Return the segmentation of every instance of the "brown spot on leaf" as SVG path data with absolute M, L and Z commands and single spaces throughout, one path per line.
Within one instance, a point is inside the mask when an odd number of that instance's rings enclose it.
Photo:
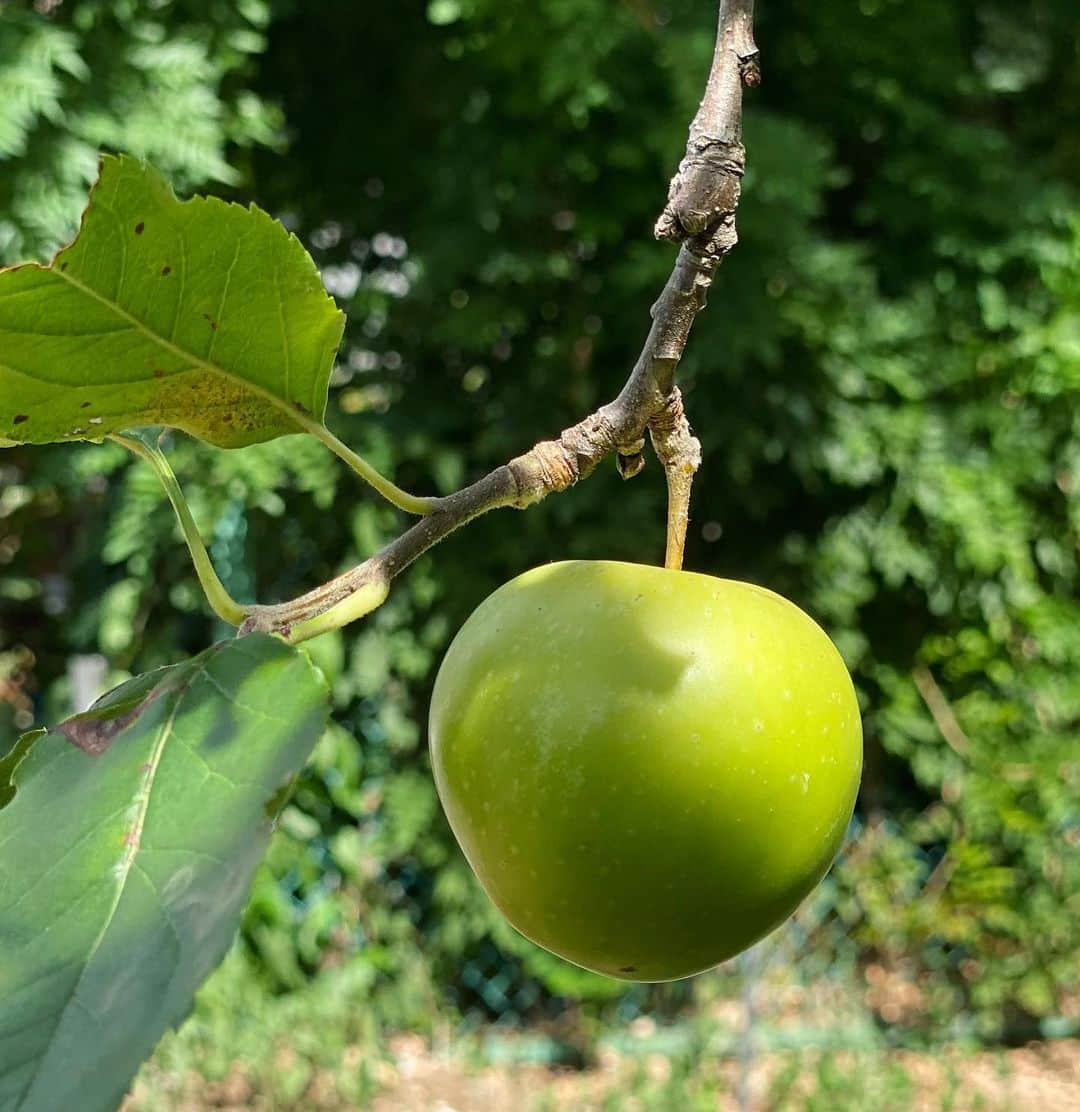
M 136 235 L 140 235 L 143 233 L 145 226 L 144 222 L 140 221 L 135 226 L 134 230 Z
M 17 425 L 25 422 L 29 419 L 28 415 L 22 414 L 16 414 L 13 419 L 13 425 Z
M 309 411 L 303 404 L 298 401 L 294 401 L 293 405 L 298 411 L 302 413 L 307 414 Z
M 139 841 L 137 833 L 133 830 L 125 834 L 122 840 L 122 844 L 126 847 L 130 847 L 137 846 Z
M 164 370 L 160 368 L 154 368 L 152 372 L 154 378 L 158 379 L 162 378 L 166 374 Z
M 171 267 L 168 265 L 164 265 L 161 271 L 161 276 L 168 276 L 171 272 Z
M 218 327 L 217 322 L 208 314 L 204 313 L 200 315 L 209 323 L 212 330 L 217 331 Z
M 101 755 L 126 728 L 136 722 L 150 704 L 162 695 L 178 690 L 183 690 L 186 684 L 173 681 L 160 683 L 126 712 L 116 713 L 117 708 L 109 707 L 98 709 L 93 708 L 70 718 L 57 726 L 56 730 L 75 746 L 91 756 Z
M 632 965 L 626 965 L 628 966 L 621 967 L 619 971 L 622 973 L 632 973 L 636 971 L 636 966 Z
M 148 700 L 144 700 L 129 712 L 112 719 L 105 719 L 77 716 L 58 726 L 57 730 L 67 738 L 71 743 L 91 756 L 97 756 L 105 752 L 117 736 L 129 725 L 136 720 L 144 708 Z
M 90 407 L 92 403 L 89 401 L 85 401 L 81 403 L 80 408 L 86 408 Z
M 65 272 L 68 267 L 68 263 L 65 261 L 60 264 L 60 271 Z

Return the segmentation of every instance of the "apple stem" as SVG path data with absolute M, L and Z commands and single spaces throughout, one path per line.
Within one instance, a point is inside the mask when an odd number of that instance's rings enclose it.
M 656 453 L 665 470 L 668 492 L 667 530 L 665 565 L 668 569 L 682 570 L 686 535 L 689 517 L 689 505 L 694 477 L 701 464 L 701 443 L 693 434 L 686 416 L 680 388 L 674 386 L 663 408 L 653 418 L 649 426 L 650 436 Z
M 669 470 L 667 474 L 668 490 L 668 504 L 665 567 L 674 570 L 681 570 L 683 566 L 686 533 L 688 522 L 688 510 L 691 490 L 692 472 Z

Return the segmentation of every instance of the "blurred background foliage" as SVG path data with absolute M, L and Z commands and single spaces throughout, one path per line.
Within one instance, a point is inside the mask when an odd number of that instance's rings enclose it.
M 1080 724 L 1080 131 L 1080 30 L 1074 0 L 770 0 L 758 6 L 765 83 L 747 99 L 748 160 L 738 250 L 723 267 L 680 374 L 706 458 L 695 494 L 687 567 L 764 583 L 799 601 L 831 631 L 853 669 L 865 714 L 867 765 L 851 845 L 825 885 L 771 948 L 770 963 L 797 961 L 803 978 L 850 976 L 890 1039 L 955 1036 L 1010 1041 L 1076 1030 L 1078 1019 Z M 100 147 L 145 155 L 186 189 L 258 201 L 304 239 L 349 318 L 327 417 L 336 432 L 410 490 L 446 492 L 575 420 L 617 391 L 636 355 L 673 254 L 650 235 L 707 70 L 714 26 L 713 6 L 684 0 L 317 0 L 11 0 L 0 5 L 0 262 L 45 257 L 74 230 Z M 656 561 L 663 553 L 663 482 L 656 465 L 625 486 L 611 468 L 524 514 L 500 511 L 456 534 L 399 581 L 388 603 L 364 623 L 310 645 L 332 682 L 337 716 L 287 811 L 245 918 L 242 944 L 201 1021 L 214 1030 L 214 1003 L 312 992 L 326 974 L 380 1026 L 428 1031 L 446 1015 L 579 1031 L 640 1015 L 675 1016 L 722 994 L 719 980 L 633 989 L 578 971 L 517 938 L 485 902 L 454 847 L 435 797 L 426 754 L 425 711 L 432 674 L 450 637 L 473 606 L 502 581 L 539 562 L 571 556 Z M 6 451 L 0 458 L 0 753 L 17 731 L 70 710 L 72 660 L 100 653 L 113 680 L 178 658 L 226 632 L 207 615 L 166 501 L 149 470 L 106 445 Z M 169 450 L 226 585 L 240 598 L 293 596 L 368 554 L 402 526 L 318 445 L 295 437 L 239 452 L 217 452 L 175 436 Z

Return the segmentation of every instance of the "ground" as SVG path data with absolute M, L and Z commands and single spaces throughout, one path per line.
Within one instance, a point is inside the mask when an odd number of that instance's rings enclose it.
M 638 1057 L 602 1050 L 595 1065 L 583 1070 L 562 1070 L 533 1065 L 472 1067 L 459 1056 L 434 1049 L 417 1036 L 405 1035 L 389 1040 L 386 1054 L 370 1068 L 378 1092 L 363 1103 L 343 1102 L 333 1073 L 317 1072 L 296 1101 L 255 1091 L 240 1062 L 222 1082 L 210 1083 L 195 1075 L 171 1079 L 172 1085 L 154 1084 L 153 1096 L 142 1078 L 125 1107 L 125 1112 L 202 1112 L 206 1109 L 369 1109 L 373 1112 L 539 1112 L 559 1110 L 695 1110 L 699 1109 L 808 1110 L 824 1112 L 910 1110 L 914 1112 L 982 1110 L 1060 1112 L 1080 1108 L 1080 1040 L 1060 1040 L 1007 1051 L 968 1053 L 962 1051 L 866 1053 L 847 1051 L 776 1052 L 758 1056 L 749 1070 L 732 1058 L 697 1058 L 690 1072 L 659 1053 Z M 351 1065 L 361 1068 L 361 1053 Z

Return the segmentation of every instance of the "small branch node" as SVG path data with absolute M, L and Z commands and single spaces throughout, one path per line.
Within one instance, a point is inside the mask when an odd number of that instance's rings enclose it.
M 642 471 L 645 465 L 644 450 L 645 441 L 642 437 L 633 442 L 619 446 L 616 450 L 616 464 L 621 477 L 625 480 L 632 479 Z
M 517 493 L 514 503 L 518 508 L 526 508 L 543 499 L 550 492 L 560 492 L 575 484 L 579 477 L 575 458 L 560 441 L 541 441 L 527 452 L 511 461 L 509 467 L 515 481 Z
M 738 57 L 739 71 L 743 85 L 750 88 L 757 87 L 761 81 L 760 54 L 754 38 L 753 29 L 753 0 L 742 0 L 741 9 L 732 22 L 731 30 L 732 48 Z
M 745 170 L 745 149 L 740 141 L 704 133 L 690 137 L 686 153 L 671 183 L 668 202 L 654 229 L 656 238 L 678 242 L 701 235 L 717 223 L 733 217 L 740 197 L 740 182 Z
M 759 53 L 755 48 L 753 55 L 745 56 L 740 55 L 739 61 L 740 67 L 740 75 L 745 88 L 755 88 L 760 85 L 762 78 Z

